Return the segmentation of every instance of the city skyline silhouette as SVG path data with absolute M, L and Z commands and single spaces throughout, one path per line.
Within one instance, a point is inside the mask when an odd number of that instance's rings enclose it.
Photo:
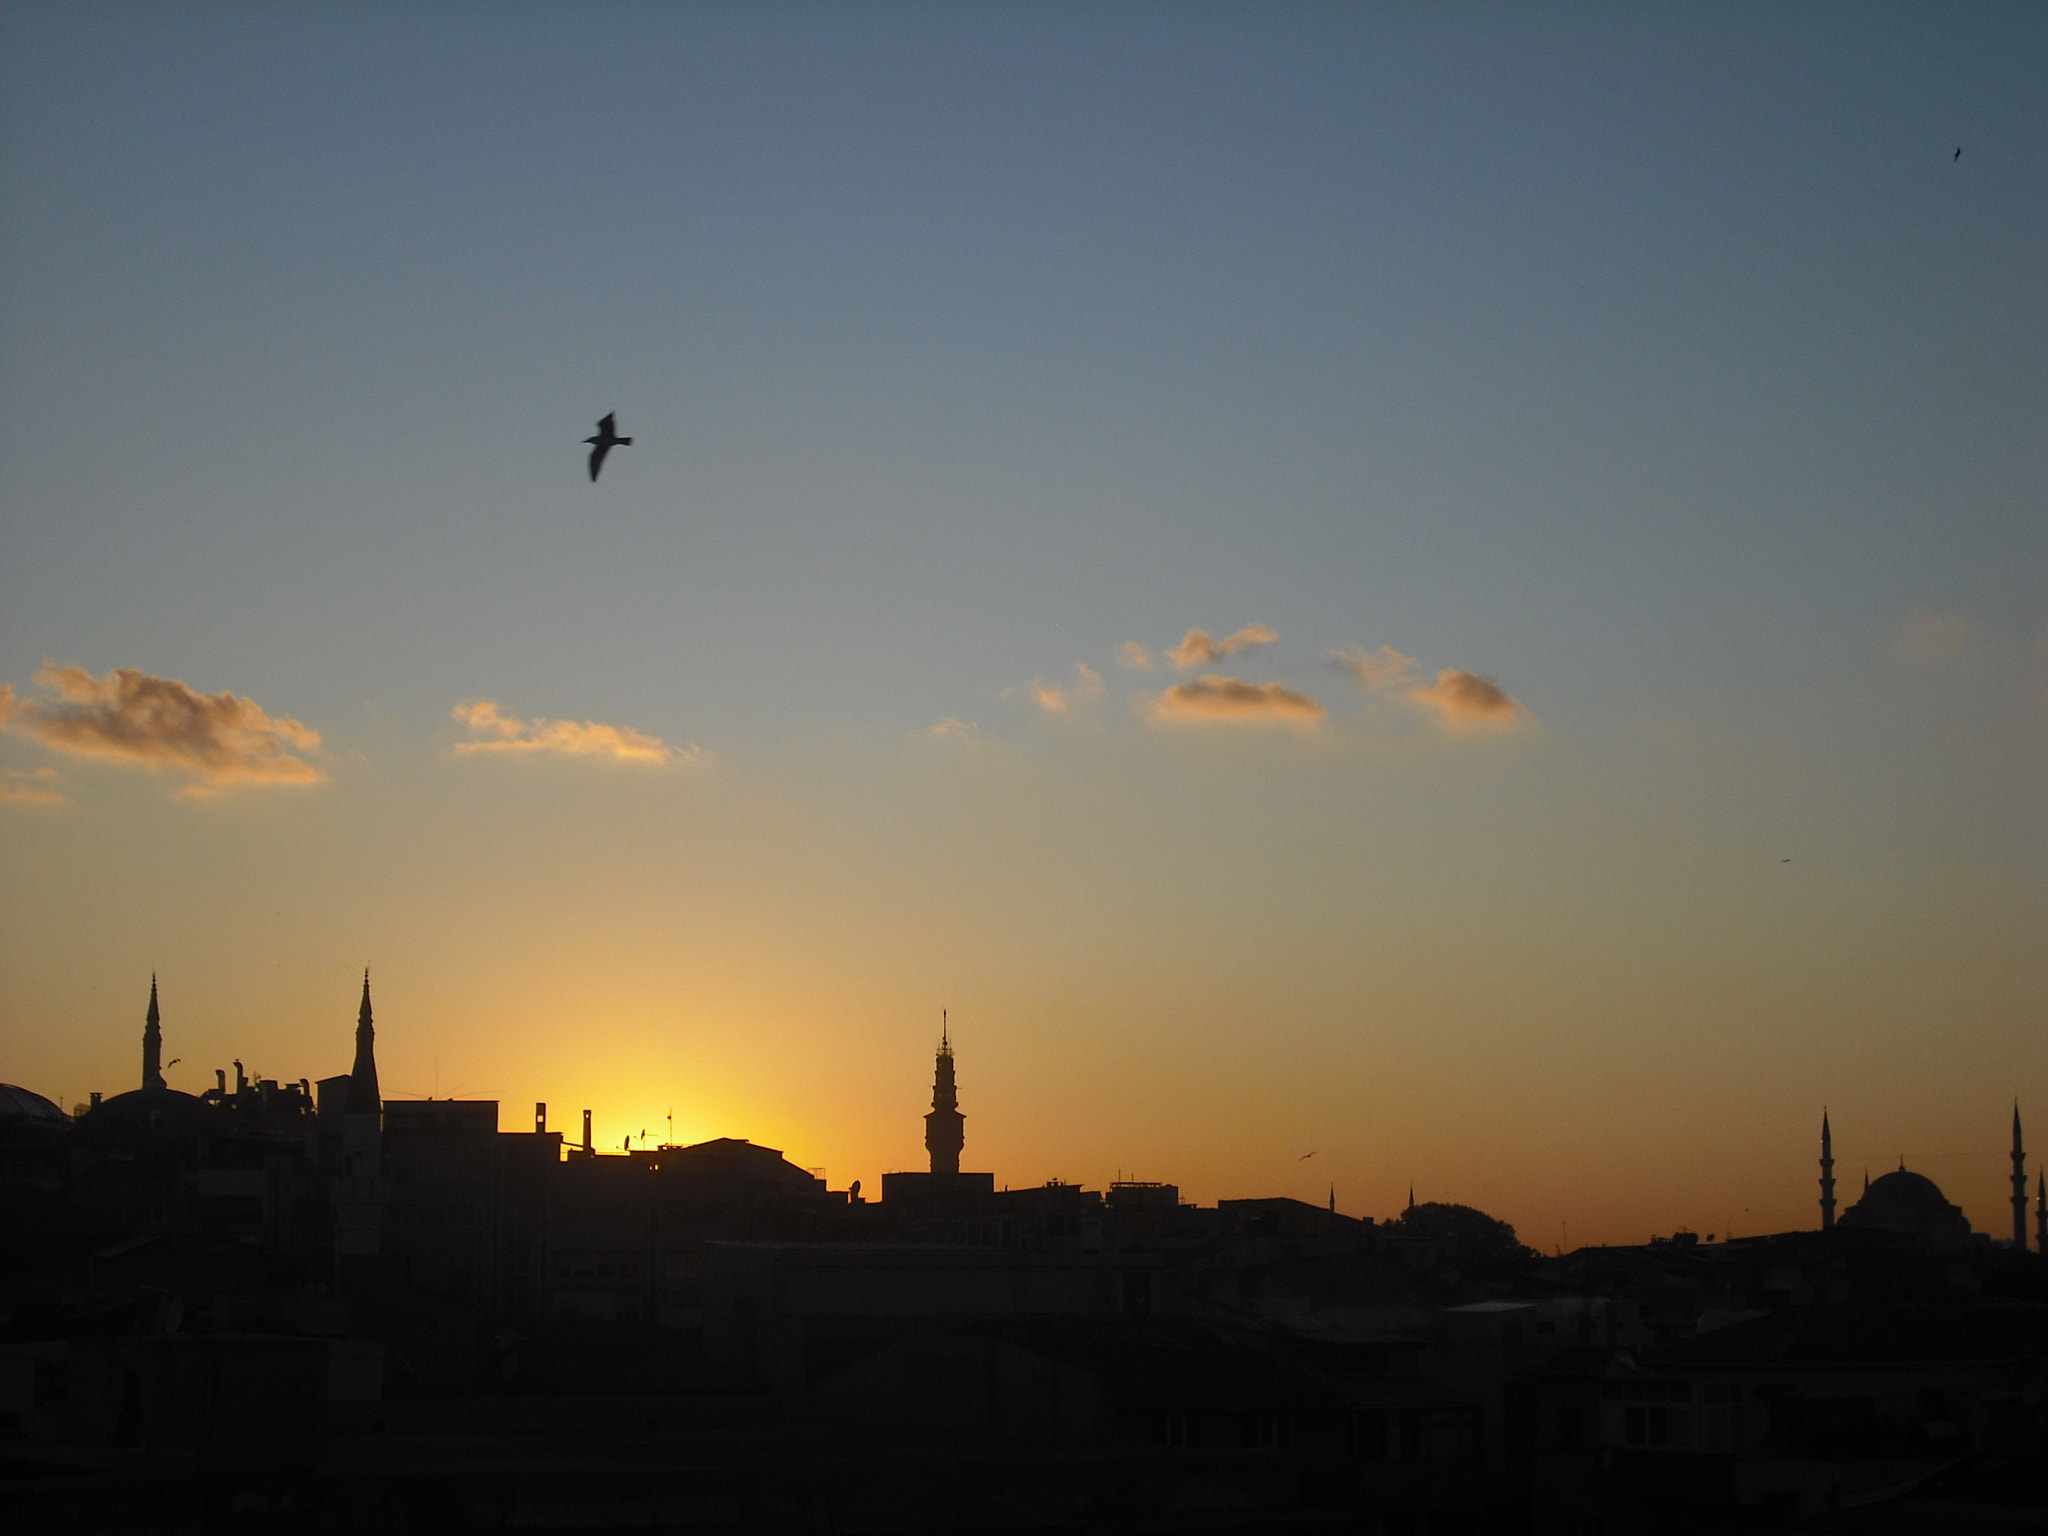
M 1295 5 L 89 6 L 18 0 L 0 25 L 0 1429 L 7 1532 L 1124 1531 L 1395 1536 L 1847 1536 L 2048 1527 L 2048 910 L 2047 9 L 2019 6 L 1561 8 Z

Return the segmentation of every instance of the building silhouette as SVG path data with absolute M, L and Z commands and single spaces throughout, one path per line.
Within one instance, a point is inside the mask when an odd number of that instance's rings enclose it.
M 932 1109 L 926 1116 L 925 1142 L 930 1158 L 930 1171 L 934 1176 L 953 1177 L 960 1173 L 959 1159 L 964 1145 L 964 1117 L 958 1109 L 954 1059 L 945 1018 L 942 1013 L 942 1038 L 936 1055 Z
M 954 1049 L 944 1016 L 923 1132 L 928 1168 L 885 1174 L 875 1201 L 739 1137 L 599 1153 L 587 1109 L 577 1144 L 548 1129 L 547 1105 L 505 1130 L 496 1100 L 382 1100 L 369 975 L 364 975 L 348 1071 L 294 1083 L 219 1070 L 205 1094 L 182 1094 L 164 1082 L 165 1015 L 152 977 L 139 1086 L 71 1114 L 28 1090 L 0 1085 L 0 1451 L 10 1529 L 1107 1529 L 1513 1533 L 2023 1528 L 2048 1440 L 2048 1271 L 2024 1241 L 2024 1154 L 2014 1111 L 2012 1244 L 1977 1234 L 1934 1182 L 1901 1166 L 1836 1215 L 1831 1119 L 1823 1110 L 1819 1229 L 1724 1240 L 1681 1232 L 1642 1244 L 1539 1256 L 1483 1212 L 1431 1202 L 1385 1224 L 1286 1197 L 1187 1204 L 1171 1182 L 996 1186 L 994 1174 L 966 1171 Z M 2048 1238 L 2048 1180 L 2036 1175 L 2036 1247 Z

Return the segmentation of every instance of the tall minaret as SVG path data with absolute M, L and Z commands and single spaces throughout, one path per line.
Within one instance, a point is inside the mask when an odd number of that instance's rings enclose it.
M 930 1170 L 933 1175 L 958 1175 L 960 1154 L 964 1143 L 964 1116 L 958 1111 L 954 1063 L 945 1016 L 942 1011 L 942 1040 L 936 1058 L 932 1110 L 926 1117 L 925 1141 L 930 1157 Z
M 2012 1127 L 2012 1171 L 2013 1247 L 2023 1253 L 2027 1247 L 2026 1221 L 2027 1205 L 2024 1171 L 2025 1162 L 2019 1113 L 2015 1099 Z
M 1821 1230 L 1831 1229 L 1835 1224 L 1835 1196 L 1834 1161 L 1832 1156 L 1831 1133 L 1827 1112 L 1824 1107 L 1823 1124 L 1821 1135 L 1820 1182 Z
M 366 967 L 356 1034 L 356 1047 L 345 1112 L 377 1114 L 381 1112 L 381 1100 L 374 1054 L 374 1028 L 368 971 Z
M 144 1091 L 161 1090 L 167 1086 L 161 1070 L 161 1052 L 162 1040 L 156 978 L 153 973 L 143 1041 L 142 1079 L 141 1086 Z

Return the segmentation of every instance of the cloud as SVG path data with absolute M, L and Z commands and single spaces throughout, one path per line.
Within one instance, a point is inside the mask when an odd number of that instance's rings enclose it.
M 236 783 L 303 785 L 326 781 L 326 773 L 295 753 L 318 751 L 320 735 L 293 717 L 273 717 L 253 701 L 226 691 L 203 695 L 176 679 L 158 678 L 131 668 L 117 668 L 97 679 L 80 667 L 46 663 L 34 681 L 52 697 L 18 697 L 11 685 L 0 684 L 0 724 L 57 751 L 160 770 L 169 769 L 195 774 L 195 781 L 177 791 L 182 796 L 207 795 Z
M 1280 638 L 1277 632 L 1262 624 L 1251 624 L 1220 640 L 1214 639 L 1204 630 L 1190 629 L 1179 644 L 1165 653 L 1176 669 L 1185 671 L 1204 665 L 1212 665 L 1225 656 L 1256 646 L 1274 643 Z
M 1897 643 L 1899 653 L 1905 660 L 1927 663 L 1951 659 L 1961 654 L 1974 636 L 1975 627 L 1967 617 L 1953 611 L 1936 611 L 1922 607 L 1898 629 Z
M 1276 682 L 1257 684 L 1233 677 L 1211 674 L 1168 688 L 1155 700 L 1152 712 L 1155 719 L 1173 722 L 1216 722 L 1242 724 L 1316 725 L 1328 715 L 1325 707 L 1311 697 L 1289 689 Z
M 1084 662 L 1076 664 L 1077 680 L 1070 689 L 1033 682 L 1029 689 L 1032 697 L 1040 708 L 1050 712 L 1066 711 L 1070 702 L 1095 702 L 1103 697 L 1106 686 L 1101 674 Z
M 1455 731 L 1477 727 L 1500 728 L 1517 724 L 1526 714 L 1524 708 L 1489 677 L 1457 669 L 1440 670 L 1433 685 L 1417 685 L 1406 690 L 1405 697 L 1416 705 L 1436 712 L 1442 725 Z
M 696 747 L 675 748 L 636 730 L 589 721 L 579 722 L 538 718 L 526 721 L 504 712 L 496 703 L 484 698 L 457 703 L 451 716 L 464 725 L 475 739 L 456 743 L 454 750 L 459 754 L 491 752 L 545 752 L 571 756 L 608 758 L 617 761 L 665 765 L 674 761 L 694 761 L 702 755 Z
M 1154 659 L 1145 646 L 1135 641 L 1125 641 L 1119 650 L 1119 663 L 1127 669 L 1148 671 L 1154 669 L 1155 665 Z
M 24 806 L 43 806 L 69 804 L 68 796 L 46 785 L 57 777 L 54 768 L 43 767 L 32 771 L 12 769 L 0 773 L 0 803 Z
M 1368 651 L 1361 645 L 1352 645 L 1331 653 L 1332 659 L 1368 687 L 1378 691 L 1406 686 L 1417 659 L 1384 644 L 1374 651 Z
M 979 725 L 948 716 L 928 728 L 925 734 L 940 740 L 971 742 L 979 740 L 980 730 Z

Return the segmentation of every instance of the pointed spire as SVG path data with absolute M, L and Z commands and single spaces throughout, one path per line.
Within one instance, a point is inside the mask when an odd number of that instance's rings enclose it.
M 356 1047 L 346 1106 L 347 1113 L 381 1114 L 381 1098 L 374 1055 L 374 1028 L 368 971 L 366 967 L 356 1035 Z
M 2027 1197 L 2025 1174 L 2025 1158 L 2019 1109 L 2015 1097 L 2012 1122 L 2011 1177 L 2011 1200 L 2013 1216 L 2013 1248 L 2024 1253 L 2027 1245 L 2026 1231 Z
M 1328 1209 L 1333 1215 L 1336 1211 L 1334 1191 L 1334 1183 L 1332 1182 L 1329 1190 L 1328 1205 Z
M 167 1086 L 161 1070 L 161 1046 L 162 1040 L 156 976 L 152 973 L 151 990 L 144 1031 L 141 1088 L 145 1091 L 162 1090 Z
M 1835 1180 L 1830 1128 L 1827 1110 L 1824 1105 L 1820 1160 L 1820 1206 L 1822 1231 L 1832 1229 L 1836 1220 Z
M 1416 1205 L 1414 1190 L 1411 1182 L 1408 1193 L 1407 1210 L 1412 1211 Z

